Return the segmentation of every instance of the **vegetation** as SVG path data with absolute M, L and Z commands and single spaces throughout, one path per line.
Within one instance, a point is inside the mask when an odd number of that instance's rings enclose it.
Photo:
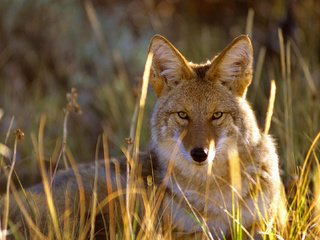
M 147 148 L 149 133 L 148 121 L 155 97 L 149 92 L 146 100 L 140 101 L 143 71 L 149 39 L 156 33 L 161 33 L 174 42 L 189 59 L 195 62 L 210 58 L 234 37 L 242 33 L 248 33 L 252 37 L 255 50 L 255 76 L 247 96 L 255 109 L 262 130 L 269 123 L 266 117 L 270 96 L 271 80 L 275 80 L 276 94 L 270 131 L 277 140 L 288 209 L 287 227 L 280 231 L 272 227 L 265 239 L 315 239 L 320 238 L 320 183 L 320 97 L 319 93 L 320 65 L 320 4 L 318 0 L 292 1 L 258 1 L 252 2 L 196 1 L 101 1 L 5 0 L 0 3 L 0 191 L 16 193 L 15 186 L 22 189 L 36 182 L 43 181 L 45 185 L 58 168 L 75 167 L 75 162 L 85 162 L 100 158 L 119 155 L 122 151 L 130 160 L 138 148 L 143 149 Z M 141 195 L 145 216 L 141 219 L 135 217 L 135 201 L 130 201 L 131 206 L 121 205 L 124 229 L 119 229 L 116 220 L 110 221 L 104 229 L 109 229 L 108 235 L 111 239 L 131 238 L 133 232 L 137 232 L 136 238 L 159 238 L 168 237 L 169 231 L 164 231 L 158 226 L 156 217 L 162 197 L 160 188 L 147 194 L 132 194 L 133 198 Z M 97 204 L 93 202 L 91 218 L 81 214 L 79 221 L 65 221 L 63 227 L 58 226 L 53 207 L 48 218 L 49 238 L 83 239 L 87 236 L 97 237 L 94 227 Z M 14 231 L 15 225 L 8 220 L 6 211 L 0 214 L 0 240 L 8 225 Z M 45 237 L 29 217 L 25 226 L 41 239 Z M 234 222 L 234 239 L 241 239 L 242 234 L 241 223 Z M 24 239 L 26 232 L 14 232 L 15 239 Z M 6 178 L 12 178 L 15 184 L 7 184 Z M 116 197 L 112 195 L 104 204 Z

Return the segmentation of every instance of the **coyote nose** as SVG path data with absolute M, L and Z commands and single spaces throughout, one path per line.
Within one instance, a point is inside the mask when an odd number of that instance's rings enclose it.
M 200 163 L 206 160 L 207 158 L 207 154 L 203 148 L 195 148 L 191 150 L 191 155 L 194 161 L 198 162 L 199 163 Z

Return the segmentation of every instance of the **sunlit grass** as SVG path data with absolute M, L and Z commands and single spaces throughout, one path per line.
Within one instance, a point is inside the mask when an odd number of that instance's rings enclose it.
M 6 196 L 14 197 L 20 209 L 26 220 L 26 227 L 28 231 L 34 233 L 35 238 L 42 239 L 59 239 L 69 237 L 80 239 L 84 239 L 89 235 L 91 240 L 95 238 L 95 216 L 99 214 L 99 210 L 107 205 L 110 215 L 105 226 L 105 233 L 111 239 L 115 239 L 119 236 L 124 239 L 131 239 L 133 235 L 136 239 L 147 238 L 170 238 L 171 234 L 168 227 L 165 232 L 160 226 L 158 215 L 161 216 L 159 200 L 163 194 L 160 189 L 154 189 L 149 192 L 143 190 L 141 183 L 135 176 L 131 174 L 136 168 L 134 159 L 139 155 L 135 155 L 136 148 L 129 147 L 126 154 L 128 158 L 128 165 L 129 172 L 126 186 L 123 186 L 118 180 L 117 189 L 112 189 L 111 185 L 106 185 L 107 198 L 101 202 L 97 201 L 96 193 L 97 189 L 94 186 L 92 195 L 91 204 L 89 208 L 91 214 L 89 218 L 84 215 L 88 209 L 81 207 L 85 205 L 85 200 L 83 195 L 79 194 L 80 200 L 80 211 L 79 219 L 69 216 L 67 208 L 64 215 L 62 223 L 55 210 L 53 198 L 50 188 L 50 181 L 47 177 L 42 157 L 44 153 L 41 146 L 43 146 L 45 118 L 41 119 L 39 129 L 39 136 L 36 144 L 39 155 L 39 164 L 43 179 L 47 204 L 49 211 L 48 220 L 48 230 L 44 232 L 39 227 L 34 219 L 30 214 L 30 211 L 26 209 L 26 205 L 22 203 L 23 197 L 17 193 L 14 186 L 11 186 L 12 195 L 7 194 Z M 316 187 L 314 189 L 314 198 L 310 195 L 312 180 L 315 187 L 319 184 L 318 145 L 320 134 L 318 134 L 313 141 L 306 156 L 304 164 L 299 172 L 296 190 L 294 197 L 288 204 L 287 226 L 281 230 L 277 229 L 275 224 L 273 229 L 267 231 L 266 226 L 261 228 L 268 232 L 268 239 L 308 239 L 317 238 L 319 231 L 318 227 L 319 221 L 319 194 Z M 236 203 L 238 198 L 233 194 L 234 207 L 231 213 L 229 213 L 233 220 L 233 239 L 241 239 L 244 235 L 241 223 L 241 213 Z M 106 183 L 110 182 L 110 160 L 106 136 L 104 136 L 103 141 L 105 164 L 107 178 Z M 83 192 L 81 183 L 83 180 L 77 170 L 75 163 L 71 156 L 66 152 L 66 157 L 71 167 L 75 172 L 78 179 L 79 193 Z M 232 176 L 235 193 L 241 191 L 239 176 L 235 175 L 239 170 L 237 165 L 233 165 Z M 120 200 L 120 205 L 121 213 L 120 217 L 114 218 L 114 207 L 113 202 Z M 8 212 L 2 215 L 2 231 L 5 232 L 8 227 Z M 272 110 L 271 106 L 268 111 L 265 132 L 268 132 L 271 117 L 270 115 Z M 192 211 L 192 207 L 190 204 L 190 211 L 198 220 L 201 225 L 204 223 L 202 216 Z M 211 238 L 207 230 L 205 225 L 203 225 L 204 236 Z M 66 207 L 72 207 L 73 202 L 68 202 L 68 195 L 66 195 Z M 13 236 L 20 236 L 27 233 L 19 232 L 12 233 Z M 270 102 L 272 105 L 272 95 L 274 95 L 274 86 L 271 90 Z M 133 122 L 138 126 L 142 121 L 141 119 Z M 310 172 L 314 174 L 315 178 L 310 178 Z M 14 229 L 14 223 L 11 223 L 10 229 Z M 97 152 L 101 144 L 97 142 Z M 123 228 L 118 228 L 119 224 L 123 224 Z M 236 155 L 229 157 L 234 160 Z M 95 167 L 96 175 L 98 170 L 96 165 Z M 154 187 L 151 180 L 150 187 Z M 97 177 L 95 178 L 95 186 L 96 186 Z M 15 153 L 13 156 L 13 163 L 15 158 Z M 264 221 L 260 222 L 263 226 Z M 16 145 L 13 150 L 16 151 Z
M 58 216 L 51 187 L 53 178 L 56 174 L 56 167 L 48 172 L 44 164 L 46 152 L 45 145 L 45 119 L 44 114 L 40 119 L 38 134 L 38 138 L 33 139 L 34 151 L 36 153 L 45 191 L 45 205 L 48 209 L 48 214 L 45 219 L 39 219 L 40 215 L 38 211 L 43 206 L 35 206 L 23 188 L 19 194 L 17 187 L 9 181 L 4 199 L 4 211 L 0 213 L 0 240 L 5 239 L 7 234 L 16 239 L 22 239 L 31 234 L 34 239 L 84 239 L 96 237 L 95 233 L 96 216 L 101 214 L 101 210 L 107 208 L 109 215 L 103 219 L 104 233 L 110 239 L 171 239 L 171 216 L 165 216 L 160 206 L 164 195 L 164 186 L 155 186 L 151 175 L 148 181 L 148 188 L 144 189 L 142 181 L 136 176 L 139 169 L 137 165 L 138 152 L 141 148 L 141 134 L 146 102 L 150 57 L 149 55 L 145 70 L 140 97 L 130 111 L 134 112 L 131 126 L 126 126 L 115 99 L 120 98 L 114 92 L 119 91 L 118 83 L 113 82 L 105 87 L 108 106 L 115 117 L 114 122 L 118 122 L 121 128 L 131 129 L 127 146 L 121 148 L 127 163 L 127 178 L 124 185 L 119 177 L 115 179 L 116 185 L 115 190 L 111 184 L 111 175 L 110 163 L 114 164 L 116 175 L 121 175 L 120 166 L 114 162 L 109 154 L 109 141 L 120 142 L 106 133 L 96 142 L 95 160 L 99 159 L 99 153 L 102 147 L 106 177 L 106 185 L 105 190 L 107 197 L 100 202 L 97 198 L 98 165 L 95 165 L 95 176 L 91 199 L 85 199 L 84 183 L 71 151 L 68 147 L 67 140 L 74 136 L 67 136 L 69 113 L 68 109 L 65 113 L 63 122 L 62 145 L 59 149 L 59 154 L 53 153 L 50 159 L 54 166 L 58 166 L 59 161 L 62 157 L 65 167 L 69 166 L 75 173 L 79 196 L 79 203 L 76 207 L 65 195 L 65 209 L 62 216 Z M 320 192 L 318 188 L 320 184 L 319 150 L 319 111 L 316 85 L 305 60 L 296 44 L 284 41 L 281 31 L 279 31 L 280 59 L 280 66 L 276 81 L 272 81 L 266 120 L 263 132 L 268 133 L 270 129 L 281 144 L 281 162 L 284 172 L 284 177 L 295 176 L 296 180 L 293 184 L 293 188 L 287 186 L 288 198 L 287 202 L 283 193 L 280 201 L 282 205 L 278 206 L 286 226 L 280 229 L 276 222 L 271 226 L 265 225 L 265 219 L 261 218 L 261 230 L 265 232 L 264 239 L 317 239 L 320 234 Z M 237 192 L 241 191 L 239 168 L 239 161 L 230 161 L 237 164 L 232 165 L 231 178 L 234 189 L 233 196 L 233 211 L 225 213 L 230 215 L 232 220 L 233 239 L 240 239 L 246 234 L 251 235 L 243 229 L 241 222 L 241 213 L 237 205 Z M 0 144 L 0 158 L 1 174 L 6 174 L 9 180 L 14 173 L 13 169 L 19 142 L 16 137 L 12 149 L 8 141 L 9 135 L 13 132 L 11 122 L 5 139 Z M 259 51 L 251 97 L 256 102 L 260 101 L 259 95 L 265 71 L 264 66 L 266 50 L 263 46 Z M 100 46 L 105 53 L 112 50 L 107 48 L 97 16 L 90 2 L 86 2 L 85 9 Z M 292 62 L 293 58 L 298 61 L 311 96 L 305 94 L 300 98 L 297 94 L 304 83 L 293 81 Z M 14 199 L 25 220 L 25 225 L 22 226 L 8 219 L 10 198 Z M 203 237 L 212 238 L 205 223 L 206 213 L 200 214 L 193 211 L 193 207 L 189 202 L 190 213 L 197 221 L 203 230 Z M 126 74 L 116 53 L 112 51 L 111 55 L 120 74 L 116 80 L 126 80 Z M 252 35 L 253 18 L 255 14 L 250 10 L 247 21 L 246 33 Z M 131 101 L 132 91 L 127 83 L 119 96 L 125 96 L 127 101 Z M 79 212 L 79 216 L 71 215 L 70 210 L 75 208 Z M 236 152 L 230 152 L 230 159 L 238 159 Z M 11 159 L 10 165 L 6 166 L 4 159 Z M 3 112 L 0 108 L 0 122 Z M 301 117 L 306 117 L 306 125 Z M 46 229 L 41 228 L 45 221 Z M 168 181 L 169 172 L 164 181 Z M 257 195 L 262 190 L 258 188 Z M 275 72 L 279 69 L 270 69 Z M 275 92 L 277 85 L 277 98 Z M 316 132 L 315 136 L 309 135 Z M 208 169 L 208 175 L 212 174 Z M 311 108 L 312 113 L 308 116 Z

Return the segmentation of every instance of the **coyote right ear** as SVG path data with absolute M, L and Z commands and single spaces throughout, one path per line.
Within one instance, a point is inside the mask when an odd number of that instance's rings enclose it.
M 178 85 L 182 81 L 192 77 L 194 73 L 188 64 L 187 60 L 183 56 L 168 40 L 163 37 L 159 35 L 155 35 L 152 39 L 149 48 L 149 52 L 153 53 L 152 67 L 150 77 L 150 82 L 155 92 L 158 97 L 162 95 L 165 90 L 169 90 Z
M 229 89 L 234 94 L 241 97 L 245 98 L 246 93 L 247 89 L 250 84 L 252 80 L 252 71 L 253 55 L 253 51 L 250 39 L 247 35 L 241 35 L 233 40 L 217 57 L 213 59 L 212 65 L 206 74 L 207 79 L 212 80 L 218 80 Z

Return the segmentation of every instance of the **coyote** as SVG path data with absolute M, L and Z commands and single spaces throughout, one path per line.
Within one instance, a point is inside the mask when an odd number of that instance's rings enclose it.
M 220 53 L 210 61 L 199 65 L 190 62 L 164 37 L 157 35 L 152 38 L 148 52 L 153 54 L 149 81 L 157 97 L 151 120 L 151 139 L 150 150 L 137 156 L 141 171 L 137 171 L 144 183 L 151 176 L 156 187 L 163 189 L 163 198 L 161 204 L 160 219 L 167 224 L 174 238 L 193 238 L 201 235 L 213 239 L 232 238 L 234 222 L 238 223 L 244 231 L 243 237 L 259 236 L 261 223 L 271 224 L 277 221 L 281 187 L 278 165 L 278 158 L 273 139 L 259 130 L 254 113 L 246 99 L 247 89 L 252 80 L 253 50 L 249 37 L 245 35 L 238 36 Z M 126 186 L 128 168 L 125 160 L 114 160 L 110 163 L 110 170 L 106 173 L 104 160 L 95 164 L 78 166 L 77 171 L 67 170 L 60 172 L 54 179 L 52 187 L 52 195 L 58 214 L 62 214 L 66 207 L 66 194 L 72 203 L 78 203 L 80 194 L 78 176 L 82 179 L 82 192 L 87 200 L 91 198 L 94 184 L 97 195 L 97 202 L 103 201 L 108 195 L 105 187 L 109 184 L 113 190 L 120 186 L 117 180 L 119 176 L 121 186 Z M 26 190 L 27 197 L 40 214 L 48 212 L 45 194 L 41 184 Z M 10 215 L 13 222 L 21 218 L 20 210 L 15 203 L 11 203 Z M 108 215 L 109 211 L 106 206 L 103 214 Z

